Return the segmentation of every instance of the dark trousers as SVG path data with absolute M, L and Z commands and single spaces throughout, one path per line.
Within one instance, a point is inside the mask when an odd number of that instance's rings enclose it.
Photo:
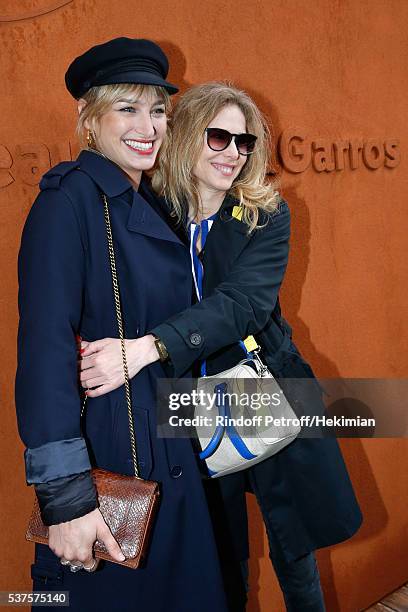
M 320 578 L 314 554 L 310 552 L 294 560 L 288 561 L 283 552 L 280 543 L 273 530 L 268 515 L 268 505 L 258 485 L 255 470 L 251 469 L 245 471 L 245 476 L 248 480 L 252 491 L 255 495 L 262 514 L 267 533 L 269 545 L 269 555 L 283 594 L 287 612 L 326 612 L 320 582 Z M 230 514 L 238 505 L 245 504 L 245 492 L 237 493 L 236 497 L 226 497 L 219 485 L 221 481 L 207 480 L 205 486 L 217 542 L 223 575 L 224 585 L 230 612 L 245 612 L 247 600 L 248 584 L 248 561 L 237 561 L 242 555 L 243 550 L 234 551 L 234 530 L 243 531 L 247 529 L 247 516 L 245 511 L 239 513 L 240 522 L 234 521 L 234 528 L 230 529 L 232 524 Z M 268 608 L 264 612 L 275 612 Z
M 251 488 L 257 499 L 258 504 L 262 513 L 267 533 L 269 546 L 269 555 L 280 585 L 285 601 L 287 612 L 325 612 L 325 608 L 318 569 L 314 553 L 310 552 L 295 560 L 287 561 L 277 538 L 268 520 L 267 509 L 264 498 L 259 488 L 256 476 L 256 470 L 248 470 L 247 475 Z M 247 562 L 243 563 L 243 571 L 245 576 Z
M 270 548 L 270 557 L 282 591 L 284 598 L 287 612 L 325 612 L 325 607 L 320 582 L 319 574 L 314 554 L 310 553 L 294 561 L 288 563 L 280 553 L 278 548 Z M 248 590 L 248 561 L 242 561 L 241 568 L 243 577 Z M 245 611 L 245 604 L 243 601 L 233 612 Z M 268 533 L 269 542 L 271 542 L 270 537 Z

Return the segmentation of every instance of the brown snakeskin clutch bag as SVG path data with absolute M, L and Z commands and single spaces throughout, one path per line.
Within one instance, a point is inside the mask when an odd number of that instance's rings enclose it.
M 99 507 L 104 519 L 126 558 L 124 562 L 117 562 L 109 555 L 103 543 L 96 541 L 94 547 L 95 557 L 123 565 L 135 569 L 141 565 L 147 551 L 148 541 L 159 501 L 159 487 L 158 483 L 130 476 L 125 476 L 96 468 L 91 471 L 92 476 L 98 492 Z M 26 535 L 27 540 L 48 545 L 48 528 L 43 524 L 37 500 L 36 499 Z

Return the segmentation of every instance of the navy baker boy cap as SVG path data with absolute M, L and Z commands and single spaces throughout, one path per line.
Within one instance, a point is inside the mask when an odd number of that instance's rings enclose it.
M 70 65 L 65 75 L 65 82 L 68 90 L 74 98 L 79 99 L 92 87 L 102 85 L 123 83 L 151 85 L 163 87 L 171 94 L 176 93 L 179 89 L 165 80 L 167 76 L 169 67 L 168 60 L 162 49 L 152 41 L 144 39 L 133 39 L 121 37 L 93 47 L 75 59 Z

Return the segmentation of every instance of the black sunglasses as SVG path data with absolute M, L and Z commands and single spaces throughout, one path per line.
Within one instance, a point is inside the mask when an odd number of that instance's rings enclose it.
M 218 128 L 212 128 L 210 127 L 205 129 L 207 137 L 207 143 L 210 149 L 214 151 L 223 151 L 228 147 L 233 138 L 239 154 L 245 156 L 249 155 L 253 152 L 257 136 L 247 133 L 233 134 L 226 130 Z

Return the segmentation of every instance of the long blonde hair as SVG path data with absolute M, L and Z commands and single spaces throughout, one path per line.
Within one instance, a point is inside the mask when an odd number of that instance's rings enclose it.
M 171 205 L 175 216 L 181 221 L 187 202 L 192 206 L 195 215 L 200 211 L 200 198 L 193 169 L 202 151 L 204 130 L 218 113 L 227 105 L 236 105 L 245 116 L 247 131 L 257 136 L 257 141 L 253 152 L 248 158 L 240 173 L 233 183 L 229 194 L 235 198 L 243 208 L 242 220 L 249 226 L 249 232 L 258 226 L 259 211 L 271 212 L 276 209 L 281 198 L 277 190 L 278 180 L 266 183 L 266 175 L 270 159 L 270 134 L 266 121 L 256 105 L 247 93 L 229 83 L 219 82 L 208 82 L 191 88 L 179 99 L 171 121 L 171 127 L 169 136 L 161 151 L 160 159 L 152 180 L 153 188 L 161 195 L 165 196 Z

